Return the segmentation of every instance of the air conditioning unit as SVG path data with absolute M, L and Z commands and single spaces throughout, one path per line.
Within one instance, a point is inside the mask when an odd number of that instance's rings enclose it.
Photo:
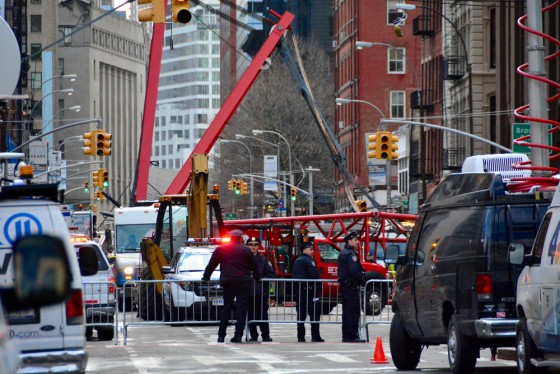
M 344 121 L 339 121 L 338 126 L 339 129 L 343 129 L 344 127 Z
M 490 172 L 500 174 L 504 182 L 508 182 L 512 178 L 525 178 L 531 176 L 531 170 L 526 170 L 514 169 L 512 165 L 530 160 L 526 154 L 518 153 L 512 153 L 510 154 L 499 154 L 479 155 L 467 157 L 464 161 L 462 169 L 462 173 L 473 172 Z

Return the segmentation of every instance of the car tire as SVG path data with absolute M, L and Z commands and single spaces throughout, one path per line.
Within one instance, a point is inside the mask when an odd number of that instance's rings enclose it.
M 421 344 L 410 337 L 405 328 L 403 319 L 398 311 L 393 316 L 390 328 L 390 340 L 389 338 L 391 355 L 394 365 L 400 370 L 415 370 L 419 362 L 422 350 Z
M 516 343 L 517 363 L 518 373 L 523 374 L 529 374 L 544 373 L 546 369 L 533 366 L 530 362 L 531 358 L 542 358 L 542 353 L 538 349 L 529 334 L 527 326 L 527 321 L 525 317 L 521 317 L 517 325 L 516 332 Z
M 86 326 L 85 335 L 86 338 L 88 339 L 92 337 L 93 335 L 93 327 L 91 326 Z
M 448 359 L 451 371 L 455 374 L 464 373 L 472 373 L 475 367 L 479 351 L 478 345 L 471 339 L 461 333 L 458 323 L 456 315 L 454 314 L 448 326 L 448 337 L 447 341 L 448 349 Z
M 104 341 L 108 341 L 113 339 L 114 337 L 114 328 L 112 327 L 98 327 L 96 328 L 97 332 L 97 335 L 99 340 Z

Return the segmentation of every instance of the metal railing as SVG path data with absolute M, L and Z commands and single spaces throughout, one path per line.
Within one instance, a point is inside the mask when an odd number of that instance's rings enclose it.
M 205 282 L 201 281 L 157 280 L 127 281 L 121 295 L 121 303 L 135 288 L 138 292 L 139 302 L 137 312 L 133 306 L 123 304 L 123 311 L 121 315 L 123 334 L 123 345 L 127 343 L 128 327 L 135 325 L 157 325 L 219 324 L 223 303 L 223 290 L 217 281 Z M 249 328 L 251 324 L 267 323 L 272 324 L 294 324 L 299 323 L 342 324 L 342 302 L 339 283 L 335 280 L 275 279 L 264 279 L 254 283 L 252 293 L 254 302 L 250 303 L 249 308 L 253 308 L 253 318 L 246 322 L 246 338 L 248 339 Z M 362 337 L 369 341 L 368 328 L 370 324 L 389 324 L 391 318 L 388 304 L 392 280 L 376 279 L 368 281 L 362 289 L 360 331 Z M 320 321 L 298 320 L 297 303 L 299 297 L 314 300 L 321 312 Z M 263 294 L 268 308 L 268 318 L 258 313 L 256 306 Z M 228 323 L 234 323 L 236 319 L 236 311 L 234 307 Z
M 82 283 L 82 292 L 85 314 L 86 328 L 96 329 L 99 340 L 114 340 L 116 346 L 118 342 L 118 305 L 117 288 L 114 282 L 103 281 L 95 282 L 86 281 Z

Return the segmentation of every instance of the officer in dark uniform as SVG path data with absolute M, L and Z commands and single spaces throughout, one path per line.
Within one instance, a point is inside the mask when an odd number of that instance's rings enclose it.
M 215 249 L 203 274 L 202 281 L 209 281 L 212 273 L 217 266 L 220 265 L 220 283 L 223 289 L 224 299 L 224 306 L 222 311 L 218 334 L 218 342 L 222 344 L 226 335 L 226 331 L 230 316 L 234 300 L 237 299 L 237 319 L 235 327 L 235 335 L 230 341 L 234 343 L 241 343 L 246 321 L 250 291 L 252 285 L 253 279 L 259 280 L 260 276 L 255 258 L 248 247 L 242 243 L 242 238 L 243 232 L 240 230 L 234 230 L 229 233 L 231 240 L 227 245 L 220 245 Z
M 270 286 L 269 282 L 254 282 L 250 289 L 250 294 L 248 316 L 248 321 L 257 320 L 267 321 L 269 317 L 268 312 L 269 306 Z M 275 278 L 275 273 L 271 263 L 267 258 L 258 252 L 260 244 L 260 239 L 255 237 L 250 237 L 246 243 L 255 257 L 261 278 Z M 258 341 L 258 335 L 257 327 L 260 327 L 262 342 L 272 342 L 270 335 L 269 322 L 249 323 L 250 337 L 250 341 Z
M 311 342 L 324 342 L 320 335 L 319 327 L 319 323 L 312 323 L 320 320 L 321 312 L 321 306 L 320 299 L 322 283 L 318 282 L 294 282 L 294 294 L 296 297 L 296 305 L 298 321 L 305 321 L 308 315 L 311 322 Z M 314 247 L 312 243 L 308 242 L 301 245 L 301 254 L 295 259 L 293 270 L 293 279 L 320 279 L 319 273 L 313 258 Z M 297 322 L 297 332 L 298 342 L 305 342 L 305 324 L 302 322 Z
M 345 245 L 338 258 L 338 274 L 342 297 L 342 341 L 359 343 L 366 342 L 359 338 L 359 321 L 361 312 L 360 307 L 360 286 L 365 284 L 366 280 L 365 273 L 362 267 L 356 251 L 359 245 L 359 235 L 355 232 L 350 232 L 344 239 Z

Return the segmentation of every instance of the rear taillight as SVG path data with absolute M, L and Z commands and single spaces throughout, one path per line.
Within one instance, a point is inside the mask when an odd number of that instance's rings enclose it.
M 493 282 L 492 278 L 490 274 L 477 274 L 476 279 L 476 291 L 478 300 L 491 300 L 493 292 Z
M 108 280 L 109 283 L 110 281 L 109 288 L 109 294 L 113 294 L 115 290 L 114 284 L 115 280 L 114 282 L 114 277 L 110 276 Z
M 84 310 L 82 295 L 82 289 L 78 290 L 73 290 L 70 297 L 66 303 L 66 312 L 67 324 L 72 325 L 76 325 L 83 324 L 83 320 Z

